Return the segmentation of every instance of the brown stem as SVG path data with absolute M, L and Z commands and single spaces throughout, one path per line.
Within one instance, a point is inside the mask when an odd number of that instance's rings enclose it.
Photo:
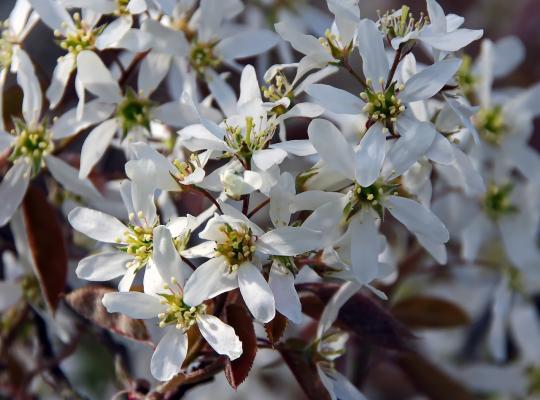
M 388 89 L 396 72 L 398 66 L 401 60 L 401 57 L 403 48 L 403 44 L 402 45 L 401 43 L 396 52 L 392 66 L 388 74 L 388 76 L 386 82 L 385 89 Z
M 247 217 L 250 218 L 267 205 L 269 204 L 270 200 L 270 198 L 268 198 L 255 207 L 252 211 L 247 214 Z

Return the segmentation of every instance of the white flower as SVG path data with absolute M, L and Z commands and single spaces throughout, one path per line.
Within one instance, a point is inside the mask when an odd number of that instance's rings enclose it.
M 321 233 L 306 228 L 280 227 L 265 233 L 242 214 L 231 207 L 223 204 L 222 208 L 227 214 L 218 215 L 209 220 L 204 230 L 198 236 L 209 241 L 198 246 L 206 251 L 200 255 L 211 258 L 197 268 L 186 284 L 185 291 L 185 298 L 188 303 L 199 303 L 206 299 L 212 298 L 222 293 L 239 288 L 246 305 L 256 319 L 262 322 L 268 322 L 274 318 L 275 312 L 275 301 L 271 290 L 261 272 L 261 267 L 276 256 L 291 257 L 317 248 L 322 240 Z
M 110 313 L 119 312 L 131 317 L 139 319 L 148 319 L 159 318 L 159 327 L 163 328 L 165 332 L 153 354 L 150 367 L 152 375 L 157 379 L 167 381 L 179 372 L 188 350 L 188 330 L 196 324 L 201 334 L 218 354 L 227 355 L 232 361 L 242 355 L 242 344 L 232 328 L 216 317 L 206 313 L 206 305 L 201 302 L 189 302 L 184 295 L 184 284 L 191 271 L 180 259 L 168 229 L 163 226 L 156 228 L 156 237 L 155 264 L 157 272 L 156 277 L 157 284 L 154 291 L 149 293 L 130 292 L 112 293 L 106 293 L 101 301 Z
M 427 208 L 415 201 L 399 195 L 399 183 L 394 180 L 411 167 L 430 145 L 432 129 L 424 129 L 428 123 L 421 123 L 416 126 L 417 130 L 409 131 L 407 135 L 402 136 L 390 150 L 386 153 L 386 138 L 380 126 L 376 124 L 371 127 L 354 150 L 332 123 L 324 120 L 313 120 L 309 127 L 308 133 L 312 143 L 325 163 L 348 182 L 345 188 L 350 188 L 341 198 L 322 206 L 311 215 L 306 222 L 325 232 L 333 232 L 340 227 L 339 222 L 344 216 L 349 225 L 352 244 L 350 258 L 354 275 L 359 282 L 366 284 L 378 276 L 379 263 L 377 258 L 382 251 L 376 224 L 377 219 L 382 218 L 386 209 L 413 233 L 424 247 L 442 264 L 447 260 L 443 244 L 449 240 L 449 233 L 440 220 Z
M 142 187 L 132 184 L 128 181 L 124 181 L 122 188 L 122 197 L 130 219 L 129 223 L 125 225 L 116 218 L 101 212 L 87 208 L 77 207 L 70 212 L 68 218 L 72 226 L 77 230 L 95 240 L 112 245 L 115 249 L 86 257 L 79 262 L 76 272 L 79 278 L 94 281 L 105 281 L 121 277 L 119 284 L 119 291 L 128 291 L 137 273 L 146 267 L 144 278 L 144 286 L 145 292 L 150 292 L 155 288 L 157 271 L 155 264 L 155 241 L 159 239 L 158 232 L 162 235 L 163 227 L 159 222 L 153 198 L 153 191 L 149 193 Z M 201 221 L 189 215 L 172 219 L 165 227 L 175 239 L 179 255 L 183 252 L 187 246 L 191 231 L 197 228 Z

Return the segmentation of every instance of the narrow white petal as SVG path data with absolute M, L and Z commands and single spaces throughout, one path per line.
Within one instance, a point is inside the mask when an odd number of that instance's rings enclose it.
M 157 346 L 152 356 L 150 367 L 152 376 L 161 381 L 167 381 L 180 372 L 182 364 L 186 356 L 188 348 L 188 339 L 186 333 L 173 327 L 169 327 Z
M 448 59 L 436 63 L 428 67 L 416 74 L 406 82 L 404 91 L 401 93 L 400 98 L 405 102 L 413 102 L 423 100 L 430 98 L 439 92 L 443 88 L 459 69 L 462 61 L 459 59 Z
M 109 313 L 120 313 L 136 319 L 149 319 L 157 317 L 159 313 L 163 312 L 166 308 L 166 306 L 161 304 L 159 298 L 144 293 L 136 292 L 114 292 L 110 293 L 106 293 L 101 300 Z
M 212 69 L 207 72 L 207 77 L 208 87 L 215 99 L 218 104 L 226 116 L 231 116 L 237 114 L 236 100 L 236 96 L 232 88 L 225 80 L 222 76 L 216 73 Z
M 77 58 L 78 73 L 78 77 L 84 88 L 104 101 L 110 103 L 118 103 L 121 99 L 121 92 L 120 88 L 110 72 L 100 59 L 94 52 L 85 50 L 80 53 Z
M 463 230 L 461 233 L 462 253 L 463 258 L 468 261 L 474 261 L 482 244 L 492 236 L 493 225 L 483 213 L 479 213 Z
M 290 227 L 279 227 L 261 236 L 256 243 L 257 250 L 267 254 L 273 255 L 294 256 L 309 251 L 317 249 L 321 246 L 323 236 L 321 232 L 315 231 L 301 227 Z
M 311 122 L 308 128 L 309 139 L 323 160 L 334 170 L 349 179 L 354 180 L 355 176 L 355 156 L 350 144 L 346 140 L 339 130 L 329 121 L 320 119 L 316 119 Z
M 49 171 L 56 181 L 60 183 L 67 191 L 81 196 L 86 199 L 102 199 L 101 195 L 92 183 L 87 179 L 80 179 L 78 175 L 79 171 L 60 159 L 52 156 L 46 156 L 46 164 Z
M 301 322 L 302 318 L 301 304 L 294 285 L 294 275 L 289 272 L 285 273 L 275 266 L 272 266 L 270 271 L 268 284 L 272 291 L 274 296 L 276 309 L 291 321 L 297 324 Z
M 444 243 L 449 240 L 449 232 L 439 218 L 428 209 L 419 203 L 413 200 L 397 196 L 390 196 L 387 200 L 388 209 L 393 216 L 404 225 L 413 233 L 418 233 L 424 236 L 430 237 L 435 242 Z
M 382 166 L 385 158 L 386 140 L 386 136 L 383 131 L 381 125 L 377 123 L 371 126 L 360 142 L 355 157 L 356 158 L 355 173 L 356 181 L 362 186 L 367 187 L 374 183 L 379 177 Z
M 171 284 L 170 278 L 174 278 L 182 288 L 192 272 L 191 268 L 182 260 L 173 243 L 171 233 L 167 227 L 160 225 L 154 229 L 153 242 L 154 246 L 153 253 L 153 260 L 164 281 Z
M 370 210 L 362 212 L 361 216 L 353 218 L 350 223 L 351 237 L 351 260 L 353 272 L 358 281 L 363 284 L 367 284 L 377 277 L 378 273 L 378 259 L 380 246 L 379 233 L 375 223 L 375 218 Z
M 327 304 L 319 320 L 319 323 L 317 327 L 317 338 L 321 338 L 324 333 L 332 326 L 336 319 L 342 306 L 363 286 L 356 282 L 349 281 L 343 284 L 335 293 Z
M 238 271 L 238 282 L 241 294 L 248 308 L 252 314 L 257 320 L 265 323 L 271 321 L 275 315 L 275 303 L 272 291 L 261 273 L 256 266 L 248 262 L 241 265 Z
M 84 178 L 88 176 L 93 168 L 99 161 L 109 146 L 110 143 L 117 130 L 117 121 L 114 117 L 105 121 L 92 130 L 84 141 L 81 151 L 81 155 L 79 177 Z
M 78 278 L 93 281 L 107 281 L 118 277 L 126 273 L 126 264 L 134 259 L 132 256 L 122 252 L 116 251 L 118 252 L 110 252 L 92 255 L 82 259 L 77 266 L 76 273 Z
M 220 294 L 234 289 L 238 287 L 237 273 L 234 272 L 230 273 L 223 257 L 219 257 L 208 260 L 197 268 L 185 284 L 184 293 L 184 301 L 191 306 L 197 306 L 205 300 L 212 298 Z
M 210 315 L 200 315 L 197 320 L 199 329 L 201 334 L 214 350 L 219 354 L 226 355 L 232 360 L 239 358 L 242 353 L 242 343 L 232 327 L 224 323 L 217 317 Z
M 389 66 L 383 40 L 383 36 L 374 22 L 367 19 L 360 20 L 358 27 L 358 46 L 363 62 L 363 69 L 365 77 L 373 82 L 373 85 L 377 85 L 381 79 L 386 80 L 389 70 Z
M 68 219 L 73 228 L 95 240 L 108 243 L 117 243 L 117 239 L 123 240 L 123 235 L 128 229 L 124 224 L 114 217 L 98 211 L 87 208 L 78 207 L 69 212 Z
M 78 119 L 76 107 L 65 113 L 56 120 L 55 121 L 52 128 L 53 139 L 61 139 L 75 135 L 82 130 L 107 119 L 112 113 L 115 107 L 113 104 L 104 103 L 97 100 L 92 100 L 85 105 L 83 114 Z
M 31 166 L 23 160 L 15 163 L 8 171 L 0 184 L 0 203 L 3 205 L 0 208 L 0 226 L 4 226 L 11 218 L 21 203 L 26 193 L 30 179 L 31 170 Z
M 55 67 L 49 88 L 47 90 L 46 95 L 49 101 L 51 109 L 55 108 L 60 101 L 63 96 L 66 87 L 70 77 L 72 71 L 75 64 L 75 57 L 71 54 L 67 54 L 59 59 L 56 67 Z
M 312 84 L 306 88 L 306 93 L 313 97 L 316 102 L 324 107 L 326 110 L 340 114 L 360 114 L 365 104 L 360 98 L 344 90 L 329 85 L 319 84 Z
M 277 44 L 279 37 L 274 33 L 268 30 L 245 30 L 241 32 L 224 39 L 215 48 L 216 53 L 225 60 L 231 60 L 249 57 L 266 52 Z

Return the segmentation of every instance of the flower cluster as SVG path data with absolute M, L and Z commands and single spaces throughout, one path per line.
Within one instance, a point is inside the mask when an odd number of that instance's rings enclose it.
M 0 118 L 0 152 L 4 154 L 0 187 L 0 226 L 10 223 L 15 236 L 27 230 L 32 245 L 33 225 L 24 222 L 32 187 L 44 188 L 67 219 L 78 281 L 116 282 L 99 300 L 108 312 L 146 320 L 158 340 L 148 369 L 156 380 L 173 382 L 176 375 L 204 369 L 209 353 L 229 364 L 251 352 L 244 330 L 227 310 L 239 306 L 252 322 L 268 326 L 282 317 L 301 327 L 309 323 L 307 315 L 318 318 L 315 336 L 300 335 L 305 345 L 289 349 L 287 341 L 269 343 L 284 354 L 289 350 L 302 353 L 331 399 L 364 399 L 359 387 L 350 382 L 335 359 L 347 356 L 349 329 L 337 319 L 345 304 L 359 293 L 385 308 L 432 285 L 449 291 L 467 282 L 458 267 L 490 272 L 481 287 L 491 286 L 488 346 L 495 361 L 509 360 L 507 330 L 509 324 L 524 355 L 518 363 L 525 380 L 539 363 L 526 353 L 534 341 L 539 347 L 540 329 L 531 296 L 539 288 L 537 232 L 540 214 L 540 156 L 529 146 L 534 120 L 540 113 L 540 84 L 527 89 L 494 87 L 495 80 L 511 73 L 524 57 L 521 43 L 514 36 L 494 42 L 484 38 L 477 60 L 463 54 L 466 46 L 481 39 L 484 31 L 462 28 L 464 18 L 446 13 L 435 0 L 427 0 L 425 13 L 414 14 L 408 7 L 382 12 L 374 19 L 363 17 L 358 0 L 326 0 L 327 14 L 304 2 L 273 1 L 157 0 L 18 0 L 0 37 L 0 105 L 11 100 L 2 96 L 7 74 L 13 74 L 23 93 L 20 117 Z M 37 60 L 25 50 L 26 38 L 39 20 L 50 29 L 63 55 L 58 59 L 43 97 Z M 20 300 L 38 304 L 36 283 L 29 299 L 28 279 L 18 276 L 0 283 L 0 306 L 3 311 Z M 306 285 L 335 288 L 316 316 L 301 301 Z M 416 271 L 446 274 L 445 284 L 430 279 L 419 284 L 407 279 Z M 23 276 L 33 277 L 35 266 Z M 28 251 L 17 246 L 19 257 Z M 521 331 L 534 325 L 534 333 Z

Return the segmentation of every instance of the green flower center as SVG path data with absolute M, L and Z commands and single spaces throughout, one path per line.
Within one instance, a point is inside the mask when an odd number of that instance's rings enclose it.
M 162 298 L 161 303 L 167 305 L 167 310 L 164 312 L 158 315 L 159 321 L 159 326 L 162 328 L 166 326 L 174 324 L 177 329 L 187 332 L 197 321 L 197 316 L 206 313 L 206 304 L 201 304 L 196 307 L 190 306 L 184 303 L 182 295 L 178 293 L 173 294 L 159 294 Z
M 481 109 L 476 116 L 476 125 L 480 132 L 481 137 L 487 142 L 496 145 L 500 145 L 505 133 L 506 129 L 503 112 L 501 106 L 495 106 L 494 108 L 488 109 Z
M 456 79 L 460 88 L 463 92 L 465 96 L 469 96 L 474 93 L 474 89 L 478 82 L 478 78 L 473 74 L 472 67 L 472 58 L 465 54 L 462 58 L 462 63 L 456 75 Z
M 130 0 L 116 0 L 116 10 L 114 11 L 114 15 L 117 16 L 130 15 L 130 11 L 129 11 L 128 7 Z
M 356 183 L 352 192 L 352 197 L 350 201 L 345 207 L 344 212 L 345 220 L 347 221 L 360 210 L 364 206 L 370 207 L 373 209 L 382 217 L 384 213 L 384 201 L 389 194 L 396 192 L 400 185 L 398 184 L 387 184 L 378 181 L 367 187 L 363 187 Z
M 52 139 L 52 134 L 45 126 L 41 124 L 32 129 L 26 127 L 22 121 L 15 121 L 16 129 L 12 133 L 16 135 L 16 139 L 13 151 L 9 160 L 14 161 L 20 158 L 24 158 L 31 163 L 34 175 L 38 173 L 41 167 L 44 167 L 44 157 L 52 152 L 54 148 L 54 145 Z
M 195 41 L 192 46 L 189 57 L 190 64 L 197 73 L 201 75 L 203 74 L 207 68 L 217 68 L 222 62 L 215 56 L 214 52 L 214 48 L 217 43 L 204 43 Z
M 416 19 L 408 6 L 403 5 L 401 9 L 401 14 L 396 16 L 396 10 L 387 11 L 383 16 L 379 14 L 380 26 L 383 33 L 385 33 L 389 40 L 404 37 L 412 32 L 421 30 L 425 25 L 429 24 L 429 18 L 422 13 L 420 13 L 420 17 Z
M 363 92 L 360 93 L 360 97 L 366 102 L 363 111 L 367 113 L 371 121 L 375 122 L 379 121 L 392 132 L 396 132 L 396 124 L 398 116 L 405 111 L 405 107 L 398 97 L 399 92 L 403 89 L 402 85 L 398 86 L 396 82 L 393 82 L 389 87 L 383 90 L 379 91 L 369 88 Z
M 73 16 L 75 26 L 75 30 L 71 30 L 64 39 L 59 41 L 59 46 L 75 56 L 77 56 L 82 50 L 94 49 L 96 38 L 103 29 L 103 28 L 92 29 L 83 21 L 82 21 L 79 13 L 75 13 Z M 60 37 L 62 33 L 55 31 L 55 36 Z
M 150 124 L 151 118 L 150 111 L 153 103 L 148 99 L 137 95 L 133 90 L 128 90 L 123 100 L 118 104 L 117 111 L 117 117 L 120 121 L 124 137 L 133 129 L 137 127 L 142 127 L 148 130 L 150 129 Z
M 223 242 L 217 243 L 216 252 L 225 257 L 229 266 L 230 272 L 236 271 L 243 262 L 251 260 L 254 252 L 255 252 L 254 239 L 251 229 L 243 225 L 235 229 L 228 224 L 223 224 L 219 230 L 225 234 L 226 238 Z
M 514 213 L 518 211 L 517 207 L 511 202 L 511 194 L 513 190 L 513 185 L 509 183 L 504 185 L 498 186 L 492 183 L 491 182 L 488 186 L 483 202 L 483 205 L 486 213 L 491 219 L 495 220 L 505 215 Z

